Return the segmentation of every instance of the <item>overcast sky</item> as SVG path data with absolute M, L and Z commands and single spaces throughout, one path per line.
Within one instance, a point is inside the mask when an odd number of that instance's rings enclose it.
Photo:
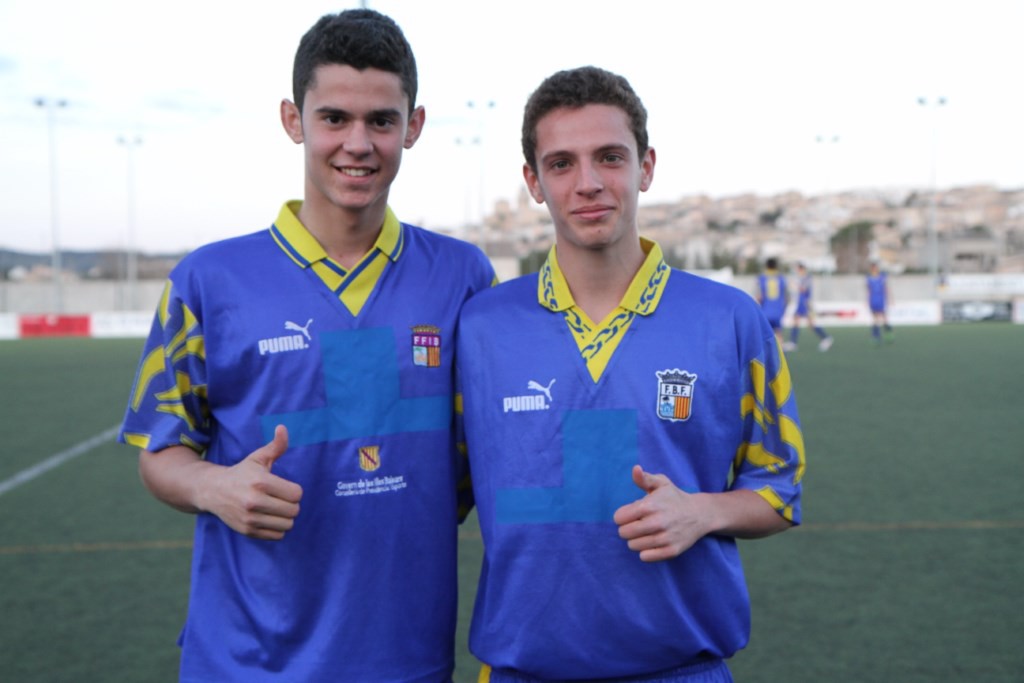
M 647 104 L 652 145 L 658 154 L 654 183 L 643 202 L 652 203 L 703 193 L 715 196 L 795 190 L 810 193 L 856 188 L 925 188 L 934 167 L 938 186 L 990 183 L 1005 188 L 1024 187 L 1024 2 L 1017 0 L 745 0 L 739 1 L 483 0 L 372 0 L 367 4 L 396 18 L 414 47 L 420 70 L 420 102 L 428 112 L 421 141 L 407 153 L 390 201 L 401 219 L 433 228 L 456 228 L 476 219 L 496 198 L 515 200 L 522 187 L 519 121 L 526 97 L 543 78 L 559 69 L 593 63 L 626 76 Z M 117 0 L 0 0 L 0 247 L 48 252 L 55 238 L 63 249 L 118 248 L 133 244 L 146 251 L 178 250 L 269 226 L 284 199 L 302 197 L 302 153 L 281 130 L 277 104 L 290 94 L 291 61 L 300 36 L 321 14 L 359 5 L 359 1 L 256 3 L 237 0 L 179 0 L 175 3 Z M 56 173 L 51 174 L 48 134 L 53 131 Z M 68 103 L 50 110 L 34 103 L 37 98 Z M 51 219 L 51 187 L 56 187 L 56 232 Z

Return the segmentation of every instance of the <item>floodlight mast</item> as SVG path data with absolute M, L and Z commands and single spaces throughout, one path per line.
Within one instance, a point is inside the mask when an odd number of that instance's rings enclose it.
M 932 98 L 921 97 L 917 99 L 918 104 L 931 110 L 930 165 L 929 177 L 930 191 L 927 218 L 927 232 L 929 272 L 933 285 L 938 286 L 938 265 L 939 257 L 936 221 L 937 203 L 937 142 L 938 130 L 936 114 L 939 108 L 948 103 L 944 95 Z
M 138 136 L 131 137 L 122 135 L 118 137 L 117 142 L 126 149 L 127 209 L 127 230 L 125 250 L 126 265 L 125 272 L 127 287 L 127 295 L 125 305 L 127 310 L 137 310 L 139 305 L 137 293 L 138 287 L 138 257 L 136 229 L 136 203 L 134 150 L 142 144 L 142 138 Z
M 34 102 L 35 106 L 42 108 L 46 111 L 46 117 L 48 140 L 50 195 L 50 221 L 52 248 L 51 263 L 54 290 L 53 309 L 54 313 L 59 314 L 63 312 L 64 306 L 61 274 L 63 269 L 59 243 L 59 203 L 56 138 L 56 109 L 68 107 L 68 102 L 64 99 L 53 99 L 39 96 Z

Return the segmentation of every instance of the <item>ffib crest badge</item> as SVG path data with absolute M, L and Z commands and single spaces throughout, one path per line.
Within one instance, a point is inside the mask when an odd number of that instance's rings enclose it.
M 414 365 L 425 367 L 441 367 L 441 343 L 440 328 L 430 325 L 418 325 L 412 327 L 412 345 Z
M 694 394 L 694 386 L 698 376 L 676 368 L 655 373 L 658 379 L 657 415 L 661 419 L 673 422 L 688 420 L 692 413 L 692 406 Z

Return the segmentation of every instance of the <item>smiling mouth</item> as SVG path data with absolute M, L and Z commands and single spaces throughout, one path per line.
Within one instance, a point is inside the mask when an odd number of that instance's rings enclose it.
M 344 175 L 351 177 L 365 177 L 373 174 L 375 171 L 371 169 L 361 168 L 353 168 L 341 167 L 336 169 Z

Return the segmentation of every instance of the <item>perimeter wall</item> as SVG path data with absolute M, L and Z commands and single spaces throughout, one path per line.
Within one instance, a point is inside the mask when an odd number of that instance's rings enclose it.
M 65 281 L 59 290 L 50 282 L 0 282 L 0 339 L 45 336 L 140 337 L 148 333 L 156 306 L 164 287 L 163 280 L 142 280 L 131 287 L 125 282 L 99 281 Z M 890 276 L 890 322 L 895 325 L 930 325 L 955 322 L 1010 321 L 1024 324 L 1024 273 L 1011 274 L 951 275 L 938 287 L 929 275 Z M 817 275 L 814 281 L 814 305 L 818 320 L 823 326 L 870 325 L 871 319 L 867 306 L 864 276 L 858 275 Z M 697 273 L 736 287 L 752 295 L 756 288 L 756 276 L 737 276 L 728 270 Z M 500 278 L 509 280 L 512 263 L 494 263 Z M 55 304 L 61 301 L 59 313 Z

